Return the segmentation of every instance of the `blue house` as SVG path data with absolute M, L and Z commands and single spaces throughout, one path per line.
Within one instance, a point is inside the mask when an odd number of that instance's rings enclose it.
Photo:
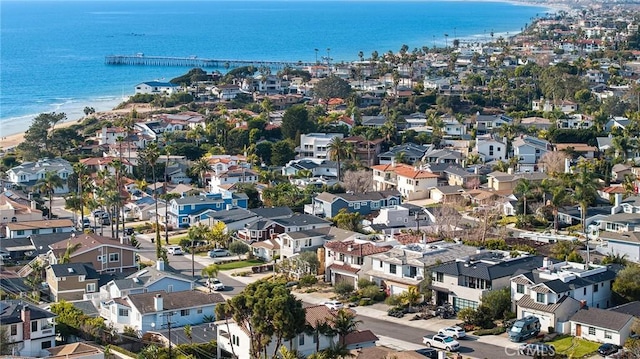
M 194 196 L 189 196 L 171 200 L 169 203 L 169 207 L 167 212 L 169 224 L 178 227 L 186 227 L 198 222 L 207 220 L 216 211 L 227 210 L 237 208 L 247 209 L 248 205 L 248 197 L 243 193 L 234 193 L 226 192 L 224 193 L 209 193 L 204 195 Z
M 206 293 L 196 290 L 192 291 L 169 292 L 160 291 L 132 294 L 122 298 L 111 299 L 101 304 L 100 312 L 103 317 L 118 330 L 123 330 L 126 325 L 142 333 L 166 327 L 167 320 L 171 321 L 172 327 L 179 328 L 188 325 L 197 325 L 203 323 L 206 315 L 215 318 L 215 306 L 225 301 L 220 293 Z
M 334 217 L 341 209 L 345 209 L 349 212 L 357 212 L 363 215 L 367 215 L 382 208 L 401 204 L 401 195 L 397 190 L 357 193 L 341 193 L 333 194 L 326 192 L 321 193 L 314 197 L 311 205 L 305 205 L 305 213 L 328 218 Z
M 181 274 L 165 270 L 163 261 L 158 261 L 155 267 L 147 267 L 122 279 L 115 279 L 108 282 L 100 288 L 100 300 L 104 301 L 110 298 L 117 298 L 124 297 L 128 295 L 162 290 L 169 292 L 189 291 L 195 289 L 195 283 L 193 278 L 185 276 Z

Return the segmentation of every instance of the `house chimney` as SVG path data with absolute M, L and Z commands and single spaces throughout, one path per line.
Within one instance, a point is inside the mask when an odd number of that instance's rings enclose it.
M 164 271 L 165 269 L 165 262 L 163 260 L 160 260 L 156 261 L 156 270 L 160 271 Z
M 36 210 L 37 208 L 37 202 L 35 200 L 31 200 L 30 203 L 30 209 L 32 210 Z
M 543 260 L 543 267 L 544 267 L 550 270 L 553 268 L 553 263 L 550 259 L 549 257 L 544 257 Z
M 614 195 L 615 201 L 615 206 L 620 206 L 623 199 L 623 194 L 619 193 L 617 193 Z
M 161 295 L 162 294 L 156 294 L 154 298 L 154 307 L 155 311 L 163 311 L 163 299 Z
M 507 169 L 507 173 L 510 175 L 514 174 L 513 173 L 513 169 L 514 168 L 510 167 Z
M 28 305 L 29 304 L 23 304 L 23 306 L 21 312 L 21 319 L 23 323 L 23 340 L 30 340 L 31 338 L 31 322 L 30 309 Z
M 580 306 L 581 310 L 582 308 L 586 308 L 587 307 L 587 303 L 586 300 L 581 300 L 580 302 Z

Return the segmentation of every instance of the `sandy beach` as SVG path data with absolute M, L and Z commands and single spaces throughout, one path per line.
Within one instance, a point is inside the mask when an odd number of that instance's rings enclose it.
M 121 109 L 97 112 L 91 116 L 96 117 L 101 120 L 112 120 L 130 113 L 133 108 L 140 114 L 147 113 L 158 109 L 156 109 L 147 104 L 130 104 Z M 0 149 L 4 151 L 15 147 L 24 141 L 24 132 L 22 132 L 6 136 L 0 137 Z M 56 128 L 65 128 L 82 122 L 86 117 L 86 115 L 76 120 L 71 120 L 61 123 L 56 124 Z

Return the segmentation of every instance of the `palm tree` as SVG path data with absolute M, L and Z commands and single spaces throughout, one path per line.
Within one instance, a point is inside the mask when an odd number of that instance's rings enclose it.
M 208 278 L 208 279 L 217 277 L 218 273 L 219 273 L 219 269 L 218 265 L 214 264 L 211 264 L 202 269 L 202 276 Z
M 48 196 L 49 200 L 49 207 L 48 218 L 51 219 L 52 217 L 52 204 L 53 196 L 56 188 L 61 188 L 65 185 L 62 179 L 55 171 L 50 171 L 45 173 L 45 176 L 37 181 L 35 185 L 39 192 Z
M 328 149 L 328 154 L 331 160 L 335 160 L 337 163 L 338 182 L 341 180 L 341 160 L 347 156 L 347 143 L 337 136 L 332 139 L 327 147 Z
M 416 287 L 409 287 L 409 289 L 401 294 L 400 299 L 403 305 L 407 305 L 408 309 L 411 311 L 413 305 L 419 302 L 422 297 L 422 294 L 418 291 Z
M 115 215 L 116 219 L 115 224 L 115 239 L 118 240 L 119 236 L 120 215 L 124 213 L 122 210 L 122 200 L 123 200 L 121 192 L 122 192 L 122 176 L 125 171 L 126 167 L 121 160 L 114 160 L 111 164 L 115 172 Z M 123 226 L 123 233 L 124 231 L 124 218 L 122 222 Z
M 514 192 L 518 193 L 522 195 L 523 203 L 523 214 L 526 218 L 527 212 L 527 200 L 533 190 L 537 186 L 530 181 L 526 179 L 522 178 L 517 183 Z
M 320 335 L 333 337 L 336 334 L 330 322 L 323 320 L 318 319 L 312 324 L 307 324 L 305 331 L 306 334 L 313 335 L 315 339 L 316 349 L 315 351 L 318 352 L 320 351 Z
M 188 324 L 184 326 L 183 329 L 185 335 L 189 340 L 191 345 L 192 343 L 193 345 L 193 336 L 192 329 L 191 325 Z
M 186 137 L 188 139 L 193 140 L 196 142 L 196 146 L 199 146 L 200 144 L 205 135 L 205 131 L 203 127 L 198 125 L 199 126 L 196 126 L 191 130 L 187 132 Z
M 335 331 L 339 336 L 339 341 L 340 345 L 345 345 L 345 339 L 347 335 L 353 332 L 357 331 L 358 325 L 363 322 L 355 319 L 355 315 L 352 311 L 344 309 L 340 309 L 332 320 L 332 324 Z
M 157 190 L 156 177 L 156 171 L 155 171 L 158 158 L 159 158 L 159 150 L 156 143 L 150 143 L 145 149 L 143 155 L 147 162 L 152 168 L 152 176 L 154 185 L 153 192 L 154 190 L 155 213 L 155 225 L 156 233 L 155 237 L 156 245 L 156 252 L 157 258 L 161 258 L 162 250 L 160 240 L 160 230 L 159 223 L 158 202 Z M 152 243 L 155 241 L 152 239 Z
M 554 218 L 554 229 L 557 233 L 558 227 L 558 220 L 559 208 L 560 208 L 566 205 L 570 202 L 570 197 L 568 192 L 564 185 L 558 181 L 550 181 L 547 183 L 543 183 L 546 187 L 551 189 L 551 198 L 548 203 L 552 210 Z
M 592 169 L 587 168 L 587 164 L 579 165 L 581 168 L 573 182 L 574 194 L 573 192 L 574 201 L 580 204 L 582 228 L 586 238 L 587 256 L 586 264 L 588 267 L 590 259 L 589 238 L 586 229 L 586 216 L 588 207 L 594 202 L 597 197 L 597 192 L 600 186 L 598 179 Z
M 74 172 L 76 173 L 78 184 L 78 195 L 80 210 L 80 218 L 83 219 L 84 217 L 84 191 L 87 184 L 88 168 L 82 162 L 78 162 L 73 165 Z
M 304 358 L 297 350 L 289 349 L 285 346 L 282 346 L 279 351 L 279 356 L 277 356 L 278 358 L 283 359 L 297 359 Z
M 503 172 L 507 173 L 509 169 L 509 165 L 507 162 L 503 161 L 498 161 L 493 167 L 492 169 L 495 171 Z
M 200 187 L 205 187 L 205 183 L 206 179 L 205 178 L 207 170 L 208 172 L 211 168 L 211 167 L 207 158 L 204 157 L 197 160 L 196 160 L 191 168 L 193 172 L 191 173 L 197 173 L 200 181 Z
M 376 133 L 373 129 L 368 129 L 364 132 L 363 136 L 367 144 L 367 166 L 371 166 L 372 165 L 371 158 L 371 141 L 375 139 L 376 137 Z

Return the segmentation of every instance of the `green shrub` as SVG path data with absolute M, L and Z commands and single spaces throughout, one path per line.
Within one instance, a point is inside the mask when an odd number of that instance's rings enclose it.
M 357 283 L 358 283 L 358 288 L 361 289 L 371 286 L 377 286 L 375 282 L 365 279 L 359 279 Z
M 317 280 L 316 276 L 315 276 L 311 274 L 308 274 L 301 277 L 298 284 L 301 287 L 310 287 L 316 284 L 318 280 Z
M 351 283 L 341 282 L 336 284 L 334 288 L 334 292 L 339 295 L 344 297 L 348 296 L 353 293 L 354 289 L 354 287 Z
M 375 286 L 369 286 L 362 288 L 359 292 L 360 296 L 363 297 L 373 298 L 377 296 L 380 292 L 380 288 L 379 287 L 374 285 Z
M 504 327 L 495 327 L 497 328 L 489 329 L 483 329 L 477 330 L 472 333 L 474 335 L 480 336 L 489 335 L 498 335 L 502 334 L 506 332 L 506 328 Z
M 349 303 L 350 302 L 358 302 L 360 300 L 360 296 L 358 295 L 353 295 L 348 298 Z
M 392 306 L 397 306 L 401 304 L 401 300 L 400 296 L 396 295 L 391 295 L 385 299 L 385 304 Z
M 359 303 L 358 301 L 359 306 L 367 306 L 373 304 L 372 300 L 371 299 L 367 299 L 363 298 L 364 299 L 360 299 Z

